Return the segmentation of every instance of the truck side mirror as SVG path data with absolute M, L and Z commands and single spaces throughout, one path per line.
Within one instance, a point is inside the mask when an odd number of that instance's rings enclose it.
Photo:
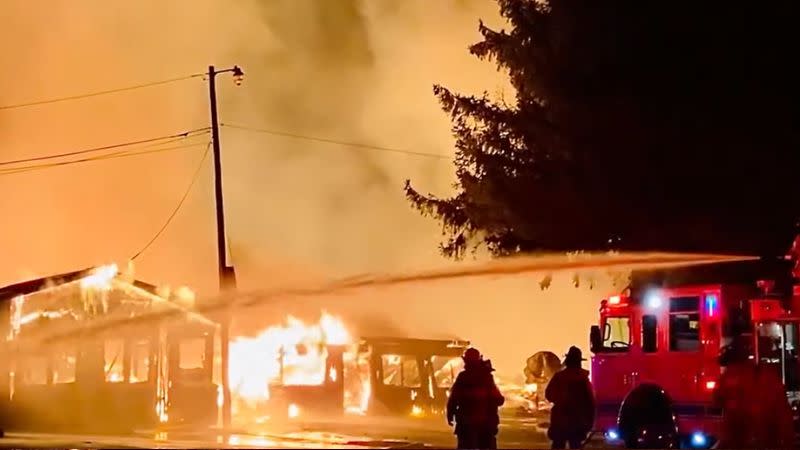
M 600 327 L 596 325 L 592 325 L 590 329 L 590 351 L 593 353 L 599 353 L 603 346 L 603 341 L 600 329 Z

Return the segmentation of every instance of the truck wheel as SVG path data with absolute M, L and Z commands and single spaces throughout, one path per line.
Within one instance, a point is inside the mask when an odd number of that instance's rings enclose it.
M 620 408 L 618 416 L 619 433 L 627 448 L 679 448 L 679 438 L 677 424 L 674 419 L 672 401 L 663 389 L 653 384 L 642 384 L 633 389 L 625 398 Z

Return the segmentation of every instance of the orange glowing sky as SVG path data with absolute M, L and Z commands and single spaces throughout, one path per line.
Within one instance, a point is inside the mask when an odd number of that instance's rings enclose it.
M 129 0 L 3 0 L 0 5 L 6 49 L 0 55 L 0 105 L 65 96 L 176 77 L 204 71 L 209 64 L 244 67 L 245 84 L 237 88 L 225 77 L 219 78 L 220 120 L 308 135 L 452 155 L 450 124 L 431 93 L 433 82 L 461 91 L 499 93 L 508 87 L 491 63 L 481 63 L 468 54 L 467 46 L 478 40 L 478 18 L 497 25 L 496 4 L 490 0 Z M 223 129 L 222 141 L 228 232 L 242 289 L 299 281 L 309 277 L 418 269 L 443 263 L 437 252 L 438 225 L 412 211 L 402 194 L 403 181 L 410 177 L 420 190 L 446 194 L 454 178 L 450 163 L 387 153 L 356 151 L 330 145 Z M 116 261 L 122 262 L 146 243 L 161 226 L 183 194 L 202 155 L 202 146 L 192 150 L 89 163 L 0 177 L 2 220 L 0 284 Z M 561 354 L 568 344 L 585 341 L 597 298 L 608 286 L 577 292 L 562 278 L 562 285 L 542 294 L 529 276 L 506 280 L 484 279 L 430 287 L 410 286 L 379 292 L 369 289 L 349 297 L 323 296 L 303 305 L 280 306 L 276 320 L 292 308 L 318 311 L 323 306 L 356 322 L 401 327 L 404 333 L 433 337 L 459 335 L 474 338 L 497 360 L 499 370 L 521 371 L 526 356 L 547 347 Z M 208 125 L 207 87 L 199 78 L 160 87 L 23 109 L 0 111 L 1 160 L 31 157 L 169 134 Z M 168 229 L 136 263 L 137 277 L 156 284 L 189 285 L 202 295 L 216 292 L 216 259 L 211 166 L 207 163 L 189 198 Z
M 236 89 L 224 76 L 219 82 L 221 120 L 292 132 L 444 154 L 453 153 L 448 121 L 430 92 L 434 81 L 469 91 L 496 91 L 503 82 L 491 64 L 475 61 L 465 47 L 477 39 L 477 19 L 496 20 L 495 4 L 487 0 L 342 1 L 336 11 L 317 0 L 173 0 L 104 1 L 100 0 L 4 0 L 0 5 L 6 42 L 15 42 L 0 57 L 0 105 L 72 95 L 203 72 L 210 62 L 218 66 L 241 65 L 246 71 L 245 85 Z M 229 237 L 243 285 L 259 285 L 268 277 L 285 278 L 281 273 L 339 273 L 397 270 L 438 261 L 436 224 L 417 215 L 402 198 L 402 181 L 409 176 L 424 190 L 446 193 L 453 174 L 449 163 L 392 154 L 369 152 L 227 129 L 222 136 Z M 184 191 L 202 154 L 202 146 L 191 150 L 90 163 L 0 177 L 1 205 L 6 214 L 1 235 L 0 284 L 128 258 L 158 230 Z M 196 79 L 163 86 L 95 98 L 0 112 L 1 160 L 29 157 L 163 135 L 208 125 L 206 83 Z M 181 212 L 154 246 L 137 261 L 139 277 L 158 283 L 186 283 L 205 293 L 216 289 L 211 167 L 208 163 Z M 346 3 L 359 13 L 347 15 Z

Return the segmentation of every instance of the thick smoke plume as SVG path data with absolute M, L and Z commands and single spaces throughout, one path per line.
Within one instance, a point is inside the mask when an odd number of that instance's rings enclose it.
M 224 68 L 238 63 L 246 72 L 244 84 L 236 88 L 226 75 L 218 78 L 220 112 L 222 123 L 448 155 L 453 151 L 450 123 L 430 91 L 437 81 L 459 91 L 496 93 L 507 85 L 491 64 L 478 62 L 465 49 L 476 40 L 479 18 L 495 26 L 499 20 L 493 0 L 2 0 L 4 53 L 0 54 L 0 105 L 85 93 L 203 72 L 210 63 Z M 223 127 L 222 142 L 227 219 L 231 252 L 243 290 L 358 273 L 402 271 L 438 265 L 438 225 L 414 212 L 402 196 L 402 181 L 410 177 L 423 190 L 447 195 L 454 170 L 448 161 L 368 151 Z M 1 206 L 6 216 L 0 238 L 2 284 L 127 259 L 153 236 L 182 196 L 202 156 L 203 146 L 194 149 L 0 176 Z M 503 369 L 515 371 L 527 354 L 545 348 L 560 352 L 569 344 L 584 341 L 598 298 L 613 287 L 600 281 L 593 291 L 572 289 L 568 276 L 557 276 L 550 291 L 541 292 L 533 276 L 519 276 L 411 285 L 395 289 L 366 289 L 350 296 L 324 296 L 279 308 L 314 314 L 323 306 L 333 313 L 363 311 L 360 317 L 351 314 L 359 332 L 473 339 Z M 163 86 L 74 101 L 0 112 L 1 160 L 24 158 L 169 134 L 208 125 L 207 84 L 198 78 Z M 208 160 L 189 198 L 167 230 L 137 262 L 137 278 L 157 284 L 190 285 L 202 295 L 217 291 L 211 173 Z M 243 329 L 261 324 L 240 322 Z M 273 316 L 263 311 L 265 323 Z
M 0 103 L 5 105 L 131 85 L 205 71 L 208 65 L 241 65 L 246 73 L 244 84 L 237 89 L 226 75 L 218 78 L 221 121 L 292 133 L 451 155 L 449 124 L 430 92 L 432 82 L 441 81 L 472 90 L 492 89 L 503 81 L 490 65 L 473 60 L 465 48 L 477 38 L 477 19 L 497 16 L 493 1 L 357 0 L 177 0 L 166 2 L 158 0 L 6 0 L 0 4 L 7 47 L 2 56 Z M 385 271 L 436 261 L 437 225 L 411 211 L 401 194 L 402 180 L 410 176 L 430 191 L 447 192 L 453 167 L 446 161 L 362 150 L 223 127 L 224 175 L 230 246 L 243 284 L 253 286 L 292 275 Z M 0 267 L 3 283 L 130 257 L 157 231 L 185 190 L 202 154 L 202 146 L 189 150 L 96 162 L 0 177 L 3 210 L 10 211 L 0 243 L 5 255 Z M 163 135 L 208 125 L 207 88 L 200 78 L 158 87 L 74 101 L 0 112 L 0 131 L 3 137 L 2 161 Z M 205 293 L 216 290 L 213 209 L 210 167 L 209 163 L 182 210 L 159 240 L 137 262 L 138 275 L 156 283 L 188 284 Z

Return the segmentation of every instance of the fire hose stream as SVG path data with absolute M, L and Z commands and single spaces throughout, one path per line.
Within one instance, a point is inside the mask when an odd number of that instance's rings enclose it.
M 726 262 L 753 260 L 757 257 L 695 254 L 643 253 L 639 254 L 616 254 L 546 257 L 522 256 L 491 261 L 485 264 L 464 267 L 458 266 L 450 269 L 391 276 L 366 276 L 341 280 L 319 286 L 261 291 L 231 295 L 224 295 L 198 303 L 195 313 L 207 314 L 230 308 L 244 309 L 283 298 L 315 296 L 339 293 L 370 286 L 388 286 L 408 283 L 437 281 L 470 277 L 540 273 L 575 270 L 625 270 L 675 267 Z M 165 310 L 145 313 L 137 316 L 98 321 L 78 329 L 43 335 L 29 341 L 28 350 L 34 350 L 37 346 L 44 347 L 65 338 L 105 332 L 120 326 L 147 323 L 185 314 L 185 310 L 178 308 L 169 308 Z

